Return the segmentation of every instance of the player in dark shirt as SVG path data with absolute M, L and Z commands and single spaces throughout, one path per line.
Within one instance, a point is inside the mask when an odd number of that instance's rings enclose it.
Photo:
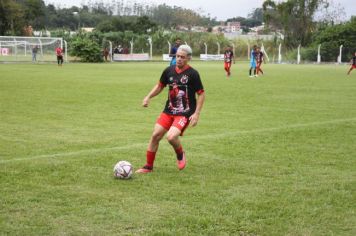
M 186 157 L 179 138 L 190 123 L 191 127 L 197 125 L 199 117 L 205 98 L 204 89 L 198 72 L 187 64 L 191 58 L 192 50 L 188 45 L 183 45 L 178 48 L 176 56 L 177 58 L 177 64 L 169 67 L 164 70 L 159 81 L 144 99 L 142 106 L 147 107 L 151 99 L 159 94 L 168 85 L 168 98 L 164 109 L 156 122 L 153 133 L 150 140 L 146 154 L 146 164 L 142 168 L 137 170 L 136 173 L 147 173 L 152 172 L 155 158 L 159 143 L 163 137 L 167 132 L 167 139 L 176 152 L 178 169 L 181 170 L 185 168 L 186 164 Z
M 351 64 L 352 62 L 351 67 L 349 70 L 347 74 L 349 75 L 352 70 L 356 68 L 356 53 L 355 51 L 353 58 L 352 56 Z
M 172 67 L 172 65 L 176 65 L 176 53 L 178 49 L 181 44 L 181 39 L 179 38 L 177 38 L 175 42 L 175 44 L 171 49 L 169 56 L 172 57 L 170 64 Z
M 235 60 L 233 52 L 231 49 L 231 47 L 227 47 L 227 48 L 224 53 L 224 68 L 227 73 L 228 78 L 231 74 L 231 70 L 230 72 L 232 60 L 233 61 L 235 65 Z
M 260 48 L 261 47 L 257 47 L 256 54 L 256 69 L 257 77 L 260 71 L 261 72 L 263 76 L 264 73 L 261 68 L 261 66 L 264 61 L 264 55 Z

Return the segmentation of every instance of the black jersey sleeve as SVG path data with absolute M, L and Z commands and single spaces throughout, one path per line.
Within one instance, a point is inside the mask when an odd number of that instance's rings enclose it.
M 193 81 L 192 86 L 194 90 L 194 92 L 196 92 L 204 90 L 203 84 L 202 84 L 199 73 L 196 71 L 195 70 L 193 74 L 194 78 Z
M 162 73 L 161 78 L 160 76 L 160 81 L 159 81 L 162 85 L 166 86 L 168 83 L 169 74 L 170 70 L 170 67 L 167 67 Z

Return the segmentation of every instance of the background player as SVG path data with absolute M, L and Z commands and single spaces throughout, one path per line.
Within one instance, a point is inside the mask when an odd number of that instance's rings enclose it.
M 225 51 L 224 54 L 224 68 L 227 73 L 228 78 L 231 74 L 231 70 L 230 72 L 232 60 L 233 61 L 235 65 L 235 60 L 233 52 L 230 46 L 228 46 Z
M 355 51 L 353 58 L 352 56 L 351 62 L 351 64 L 352 62 L 351 67 L 348 72 L 347 75 L 350 75 L 350 72 L 354 69 L 356 68 L 356 53 Z
M 178 49 L 181 44 L 181 39 L 179 38 L 177 38 L 175 42 L 175 44 L 171 49 L 169 56 L 172 57 L 170 64 L 172 67 L 172 65 L 176 65 L 176 53 Z
M 63 52 L 62 48 L 58 45 L 56 49 L 55 50 L 56 53 L 58 66 L 62 66 L 63 62 Z
M 147 173 L 152 172 L 155 158 L 159 145 L 160 141 L 166 133 L 168 141 L 176 152 L 178 170 L 181 170 L 185 168 L 186 164 L 186 156 L 180 141 L 179 136 L 181 136 L 189 124 L 193 126 L 197 125 L 202 107 L 205 99 L 205 95 L 202 83 L 198 72 L 187 64 L 190 59 L 191 59 L 192 51 L 188 45 L 181 45 L 177 52 L 177 66 L 170 66 L 164 70 L 159 81 L 144 99 L 142 104 L 145 108 L 149 105 L 150 99 L 156 96 L 167 86 L 169 87 L 167 102 L 163 111 L 156 122 L 153 133 L 149 142 L 146 154 L 146 164 L 142 168 L 137 170 L 136 173 Z M 196 99 L 196 94 L 198 95 Z
M 263 76 L 264 73 L 261 68 L 261 66 L 264 61 L 264 53 L 262 52 L 260 47 L 257 47 L 256 56 L 256 69 L 257 77 L 260 71 L 261 72 Z
M 250 62 L 249 77 L 253 77 L 252 74 L 252 70 L 253 68 L 255 78 L 256 76 L 256 51 L 257 47 L 258 46 L 254 45 L 252 51 L 251 49 L 250 58 Z

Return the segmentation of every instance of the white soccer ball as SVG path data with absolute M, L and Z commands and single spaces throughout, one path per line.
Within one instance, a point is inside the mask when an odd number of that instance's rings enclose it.
M 131 177 L 133 173 L 133 168 L 131 164 L 127 161 L 119 161 L 114 167 L 113 172 L 114 170 L 114 177 L 116 178 L 123 179 L 127 179 L 131 178 Z

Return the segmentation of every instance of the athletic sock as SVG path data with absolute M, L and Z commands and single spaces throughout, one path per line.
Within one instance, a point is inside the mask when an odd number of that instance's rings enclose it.
M 177 160 L 182 160 L 183 158 L 183 149 L 181 145 L 180 146 L 180 147 L 176 149 L 175 150 L 177 156 Z
M 252 68 L 250 68 L 249 73 L 250 77 L 251 76 Z
M 147 150 L 146 155 L 146 166 L 153 168 L 153 166 L 155 158 L 156 152 L 152 152 Z

